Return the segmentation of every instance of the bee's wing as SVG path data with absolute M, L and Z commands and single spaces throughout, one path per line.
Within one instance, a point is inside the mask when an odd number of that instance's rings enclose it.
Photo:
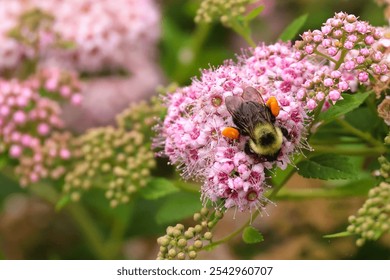
M 244 89 L 244 91 L 242 96 L 244 100 L 245 101 L 251 101 L 259 104 L 262 106 L 264 106 L 263 110 L 257 110 L 261 120 L 266 120 L 264 121 L 272 122 L 272 115 L 268 107 L 266 107 L 264 99 L 263 100 L 262 95 L 265 91 L 265 89 L 261 87 L 257 90 L 254 88 L 249 86 Z M 258 115 L 253 112 L 252 113 L 256 116 Z M 253 111 L 253 109 L 250 110 Z
M 243 94 L 242 93 L 242 98 L 246 101 L 251 101 L 263 104 L 265 103 L 260 92 L 254 88 L 249 86 L 245 88 Z M 260 91 L 262 92 L 265 90 L 262 88 L 260 88 Z
M 232 116 L 236 115 L 238 113 L 243 102 L 243 98 L 238 96 L 229 96 L 225 98 L 225 104 L 227 108 L 227 109 Z

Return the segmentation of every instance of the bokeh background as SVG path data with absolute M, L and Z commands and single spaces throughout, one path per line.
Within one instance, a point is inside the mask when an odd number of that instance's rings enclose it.
M 130 0 L 112 1 L 118 8 L 112 8 L 113 15 L 105 17 L 101 25 L 88 21 L 79 9 L 75 0 L 63 1 L 62 5 L 73 7 L 68 11 L 59 12 L 56 6 L 50 7 L 49 0 L 40 0 L 56 14 L 61 14 L 66 25 L 70 12 L 76 24 L 75 29 L 66 31 L 70 37 L 77 29 L 77 22 L 82 26 L 100 29 L 113 41 L 103 41 L 93 46 L 88 46 L 88 38 L 79 33 L 78 41 L 86 58 L 73 61 L 56 54 L 43 63 L 58 65 L 79 71 L 85 84 L 85 99 L 81 108 L 65 108 L 65 117 L 68 127 L 76 133 L 81 133 L 91 127 L 112 124 L 116 115 L 134 101 L 148 98 L 157 94 L 156 88 L 174 82 L 181 86 L 190 83 L 192 77 L 199 75 L 199 69 L 220 65 L 226 59 L 230 59 L 247 47 L 246 43 L 233 32 L 217 23 L 206 27 L 197 27 L 193 20 L 200 2 L 195 0 L 174 0 L 156 1 Z M 244 244 L 239 236 L 228 244 L 224 244 L 210 252 L 202 252 L 199 258 L 208 259 L 390 259 L 390 239 L 388 235 L 375 242 L 369 242 L 361 247 L 355 247 L 355 238 L 325 239 L 324 235 L 345 230 L 348 216 L 356 212 L 364 201 L 363 197 L 277 201 L 266 209 L 268 214 L 258 218 L 253 225 L 263 233 L 265 241 L 255 245 Z M 22 188 L 2 172 L 0 176 L 0 259 L 96 259 L 94 253 L 90 251 L 73 220 L 66 211 L 56 211 L 53 205 L 31 193 L 28 188 Z M 303 14 L 310 15 L 303 30 L 317 28 L 336 12 L 343 11 L 354 14 L 376 26 L 387 25 L 385 1 L 361 0 L 295 0 L 264 0 L 265 10 L 253 23 L 253 36 L 256 42 L 274 43 L 285 27 L 294 19 Z M 98 193 L 91 192 L 82 202 L 90 212 L 104 236 L 112 226 L 112 217 L 127 213 L 124 242 L 114 245 L 120 247 L 120 259 L 155 259 L 158 249 L 156 238 L 164 233 L 170 222 L 155 219 L 155 213 L 165 204 L 166 200 L 149 201 L 139 198 L 126 205 L 112 210 Z M 216 236 L 223 236 L 233 231 L 249 218 L 249 214 L 230 211 L 217 227 Z M 320 187 L 324 182 L 304 179 L 295 175 L 285 187 L 314 189 Z M 6 16 L 5 10 L 12 6 L 17 13 L 16 1 L 23 6 L 35 1 L 0 0 L 0 15 Z M 121 9 L 127 9 L 142 20 L 137 21 L 133 18 L 118 19 L 114 14 Z M 106 52 L 109 58 L 96 65 L 93 60 L 99 52 Z M 11 20 L 0 17 L 0 31 L 4 30 Z M 170 167 L 165 166 L 161 172 L 173 172 Z M 188 218 L 182 223 L 191 224 L 192 220 Z M 0 45 L 7 40 L 0 36 Z M 201 208 L 200 201 L 193 209 Z M 149 7 L 141 2 L 152 2 Z M 129 36 L 127 42 L 121 35 Z

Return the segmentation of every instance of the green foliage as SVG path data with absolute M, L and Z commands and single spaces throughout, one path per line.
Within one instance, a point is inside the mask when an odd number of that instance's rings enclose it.
M 286 42 L 287 41 L 293 40 L 297 35 L 306 22 L 308 17 L 308 14 L 304 14 L 296 19 L 289 25 L 287 26 L 280 36 L 279 39 Z
M 246 15 L 243 18 L 243 20 L 249 22 L 253 20 L 258 16 L 259 16 L 264 9 L 264 6 L 260 6 L 252 10 Z
M 1 153 L 0 156 L 0 171 L 3 167 L 7 166 L 9 161 L 7 156 L 3 153 Z M 0 144 L 1 146 L 1 142 Z
M 345 115 L 345 120 L 349 123 L 354 127 L 359 129 L 362 131 L 372 131 L 373 127 L 377 124 L 377 122 L 381 120 L 378 117 L 370 108 L 366 107 L 360 107 L 350 112 Z
M 55 205 L 55 207 L 56 211 L 60 211 L 67 205 L 71 202 L 71 198 L 70 195 L 63 195 L 58 201 Z
M 156 221 L 160 224 L 165 224 L 175 222 L 182 219 L 186 218 L 190 216 L 202 206 L 199 198 L 199 194 L 196 194 L 180 192 L 180 193 L 173 194 L 168 197 L 157 212 L 156 217 Z
M 383 234 L 390 233 L 390 222 L 389 218 L 390 210 L 390 184 L 382 181 L 379 185 L 371 189 L 368 195 L 368 199 L 364 203 L 362 207 L 357 211 L 356 215 L 350 216 L 348 220 L 350 224 L 347 228 L 347 231 L 352 234 L 357 234 L 359 237 L 356 242 L 356 246 L 361 246 L 368 240 L 378 240 Z
M 346 231 L 342 232 L 341 232 L 333 234 L 325 235 L 324 238 L 335 238 L 346 237 L 351 236 L 351 233 L 350 233 Z
M 370 94 L 369 92 L 363 92 L 365 93 L 359 92 L 361 93 L 349 94 L 344 94 L 342 95 L 343 99 L 337 102 L 337 106 L 333 106 L 319 115 L 319 120 L 321 121 L 328 122 L 333 120 L 347 113 L 352 111 L 360 106 Z
M 264 241 L 264 238 L 262 234 L 255 228 L 251 226 L 247 226 L 243 231 L 242 238 L 245 243 L 250 244 L 260 243 L 260 242 Z
M 170 180 L 163 178 L 152 178 L 148 183 L 145 188 L 141 189 L 139 193 L 144 198 L 150 200 L 155 200 L 168 195 L 179 191 L 179 189 L 175 187 L 175 185 Z
M 358 172 L 357 168 L 351 162 L 349 157 L 333 154 L 322 154 L 320 155 L 314 156 L 306 160 L 299 162 L 297 166 L 298 168 L 298 173 L 302 176 L 306 178 L 316 178 L 325 180 L 340 179 L 348 179 L 357 177 Z

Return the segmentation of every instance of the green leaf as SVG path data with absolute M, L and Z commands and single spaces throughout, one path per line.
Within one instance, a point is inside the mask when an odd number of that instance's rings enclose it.
M 373 127 L 374 127 L 373 124 L 377 124 L 379 119 L 379 121 L 380 121 L 379 117 L 369 108 L 365 107 L 361 107 L 352 111 L 345 115 L 345 120 L 349 123 L 356 128 L 357 128 L 362 131 L 372 131 Z
M 157 223 L 162 224 L 175 222 L 185 218 L 190 217 L 194 213 L 199 210 L 202 206 L 200 199 L 200 195 L 196 194 L 180 192 L 172 195 L 168 197 L 159 210 L 157 211 L 156 218 Z
M 154 178 L 149 181 L 149 182 L 146 187 L 140 190 L 140 195 L 144 198 L 150 200 L 155 200 L 178 191 L 179 189 L 175 187 L 173 183 L 170 181 L 164 178 Z
M 218 247 L 218 246 L 222 244 L 219 243 L 211 243 L 209 244 L 203 248 L 205 251 L 211 251 Z
M 308 178 L 315 178 L 324 180 L 335 179 L 347 179 L 356 178 L 358 173 L 356 166 L 351 163 L 349 157 L 333 154 L 322 154 L 317 156 L 314 156 L 304 161 L 298 163 L 298 173 L 302 176 Z
M 346 94 L 342 94 L 343 100 L 338 101 L 335 105 L 331 107 L 327 110 L 323 112 L 319 115 L 319 120 L 321 121 L 328 122 L 335 119 L 340 116 L 344 115 L 349 112 L 359 107 L 369 95 L 369 91 L 364 93 Z
M 326 235 L 322 237 L 326 238 L 332 238 L 347 237 L 353 235 L 349 232 L 345 231 L 346 232 L 342 232 L 333 234 Z
M 247 226 L 243 231 L 242 238 L 245 243 L 250 244 L 259 243 L 265 240 L 262 234 L 255 228 L 251 226 Z
M 187 33 L 182 31 L 177 23 L 170 18 L 166 16 L 162 21 L 162 33 L 163 33 L 161 45 L 162 45 L 161 64 L 164 69 L 164 73 L 168 73 L 168 76 L 172 75 L 175 69 L 177 64 L 179 63 L 178 58 L 178 54 L 181 49 L 190 41 L 190 37 Z
M 260 6 L 250 11 L 244 18 L 244 20 L 248 22 L 253 20 L 254 19 L 264 10 L 264 6 Z
M 62 196 L 58 201 L 55 206 L 55 210 L 58 212 L 63 209 L 66 205 L 70 203 L 71 201 L 70 195 L 64 195 L 66 196 Z
M 295 37 L 298 33 L 305 23 L 307 19 L 308 15 L 306 14 L 303 15 L 296 19 L 288 26 L 285 29 L 280 36 L 279 39 L 283 41 L 288 41 L 294 39 Z
M 8 164 L 8 157 L 4 154 L 0 154 L 0 170 Z

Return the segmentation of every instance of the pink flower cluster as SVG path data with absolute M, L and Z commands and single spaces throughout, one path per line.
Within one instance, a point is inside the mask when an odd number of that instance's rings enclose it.
M 307 81 L 305 89 L 300 92 L 300 98 L 307 98 L 308 109 L 313 110 L 317 104 L 325 99 L 334 103 L 341 98 L 341 93 L 349 90 L 353 91 L 356 90 L 358 84 L 370 85 L 370 77 L 379 80 L 388 79 L 389 69 L 389 62 L 384 59 L 386 48 L 379 40 L 383 37 L 380 29 L 372 26 L 364 21 L 358 20 L 356 16 L 341 12 L 326 21 L 320 30 L 308 31 L 303 33 L 301 41 L 296 42 L 295 47 L 302 51 L 302 55 L 306 57 L 315 56 L 319 58 L 327 59 L 330 67 L 317 73 L 312 81 Z
M 60 35 L 64 40 L 76 43 L 75 49 L 67 51 L 53 50 L 55 52 L 48 55 L 48 59 L 57 64 L 66 65 L 70 68 L 90 72 L 94 72 L 109 68 L 123 68 L 131 65 L 132 57 L 136 53 L 145 54 L 149 46 L 155 46 L 160 33 L 159 26 L 159 14 L 156 4 L 153 0 L 87 0 L 83 1 L 75 0 L 64 1 L 60 0 L 16 0 L 12 1 L 0 1 L 0 16 L 2 23 L 0 30 L 0 68 L 15 68 L 23 56 L 23 49 L 18 43 L 6 36 L 8 31 L 17 24 L 18 18 L 22 13 L 32 8 L 39 8 L 54 16 L 53 32 Z
M 303 102 L 298 99 L 296 93 L 300 91 L 307 80 L 311 80 L 318 67 L 306 60 L 297 60 L 295 51 L 287 44 L 278 43 L 270 46 L 261 45 L 252 50 L 250 54 L 239 57 L 239 63 L 227 62 L 222 66 L 216 69 L 203 71 L 201 78 L 194 81 L 189 87 L 181 88 L 167 96 L 165 101 L 168 108 L 168 112 L 160 131 L 162 138 L 158 140 L 164 148 L 163 154 L 169 157 L 171 163 L 177 165 L 182 172 L 183 177 L 197 179 L 203 182 L 202 191 L 203 197 L 226 208 L 236 207 L 242 211 L 262 207 L 265 200 L 263 193 L 265 189 L 265 175 L 264 170 L 277 166 L 284 169 L 290 161 L 290 157 L 298 148 L 303 147 L 304 140 L 306 115 Z M 221 131 L 226 127 L 234 127 L 232 117 L 225 106 L 225 99 L 229 96 L 240 96 L 247 86 L 265 90 L 262 96 L 265 102 L 272 96 L 276 97 L 281 108 L 274 125 L 286 129 L 289 135 L 283 137 L 281 150 L 276 160 L 272 162 L 265 162 L 254 156 L 244 152 L 244 147 L 248 137 L 241 135 L 238 140 L 232 140 L 222 136 Z
M 59 73 L 58 71 L 43 71 L 37 75 L 23 82 L 15 80 L 8 81 L 0 79 L 0 132 L 1 146 L 0 153 L 7 152 L 11 158 L 20 160 L 27 156 L 36 159 L 37 167 L 45 141 L 51 136 L 53 132 L 61 130 L 64 124 L 61 118 L 61 109 L 56 100 L 69 100 L 75 104 L 78 104 L 80 100 L 78 84 L 76 77 L 72 74 Z M 57 155 L 64 159 L 68 158 L 70 151 L 64 147 Z M 25 181 L 36 182 L 41 176 L 37 173 L 31 173 L 30 179 Z M 56 80 L 56 86 L 47 87 L 51 80 Z M 54 92 L 65 88 L 66 94 Z M 73 83 L 68 83 L 66 88 L 66 84 L 61 82 L 70 81 L 74 78 Z M 61 81 L 60 77 L 65 79 Z
M 71 107 L 64 108 L 66 124 L 74 130 L 83 131 L 89 127 L 112 124 L 116 114 L 125 108 L 131 102 L 150 97 L 162 79 L 162 75 L 156 63 L 155 54 L 157 50 L 157 42 L 160 35 L 160 14 L 155 0 L 120 0 L 116 1 L 106 0 L 49 0 L 20 0 L 6 1 L 0 0 L 0 17 L 2 21 L 0 28 L 0 73 L 18 73 L 13 71 L 24 66 L 25 59 L 31 59 L 32 54 L 18 41 L 7 36 L 8 31 L 21 23 L 17 20 L 20 15 L 34 8 L 38 8 L 49 15 L 53 15 L 53 22 L 50 31 L 58 37 L 53 47 L 45 48 L 44 52 L 38 57 L 38 67 L 44 67 L 51 66 L 80 71 L 89 76 L 83 82 L 83 106 L 75 110 Z M 54 78 L 47 81 L 47 90 L 58 85 Z M 69 93 L 69 89 L 58 84 L 60 92 L 64 97 Z M 63 48 L 60 42 L 73 43 L 72 48 Z M 50 38 L 45 37 L 40 42 L 47 42 Z M 79 95 L 72 97 L 76 103 Z
M 0 1 L 0 17 L 2 20 L 2 24 L 0 27 L 0 71 L 18 69 L 20 63 L 25 60 L 33 60 L 44 57 L 51 48 L 55 48 L 60 39 L 58 35 L 53 29 L 53 19 L 50 15 L 39 10 L 34 10 L 33 1 Z
M 83 98 L 80 92 L 82 88 L 82 86 L 75 72 L 63 71 L 61 69 L 54 67 L 46 67 L 38 70 L 34 75 L 33 82 L 29 82 L 36 85 L 34 86 L 40 88 L 45 91 L 47 97 L 58 100 L 62 99 L 65 100 L 70 101 L 71 104 L 76 105 L 80 105 Z

